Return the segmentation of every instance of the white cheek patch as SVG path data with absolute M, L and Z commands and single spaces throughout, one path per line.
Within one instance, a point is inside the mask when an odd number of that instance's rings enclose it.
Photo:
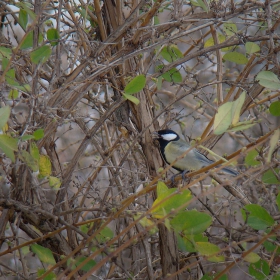
M 162 135 L 162 138 L 167 141 L 171 141 L 177 138 L 177 135 L 172 133 L 168 133 L 170 134 L 166 134 Z

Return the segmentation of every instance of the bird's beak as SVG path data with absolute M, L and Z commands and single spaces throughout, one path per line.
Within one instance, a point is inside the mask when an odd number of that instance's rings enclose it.
M 153 139 L 157 139 L 161 138 L 159 134 L 157 134 L 159 133 L 155 131 L 151 133 Z

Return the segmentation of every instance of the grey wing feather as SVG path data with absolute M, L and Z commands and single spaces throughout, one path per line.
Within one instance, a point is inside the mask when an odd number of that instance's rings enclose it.
M 199 152 L 198 150 L 194 149 L 195 155 L 196 153 L 196 158 L 201 162 L 205 164 L 205 166 L 212 164 L 214 161 L 213 161 L 209 159 L 204 155 Z
M 205 166 L 212 164 L 215 161 L 213 161 L 209 159 L 205 156 L 196 150 L 195 151 L 197 159 L 199 159 L 203 164 L 204 162 Z M 236 171 L 230 168 L 226 167 L 222 168 L 222 169 L 224 172 L 234 176 L 238 176 L 236 175 L 240 174 Z

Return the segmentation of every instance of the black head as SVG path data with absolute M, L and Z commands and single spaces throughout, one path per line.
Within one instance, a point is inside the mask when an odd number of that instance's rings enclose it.
M 165 130 L 160 130 L 152 133 L 152 137 L 159 142 L 161 154 L 166 162 L 167 162 L 165 155 L 165 148 L 169 143 L 173 141 L 177 141 L 180 139 L 179 135 L 172 130 L 168 129 L 163 129 Z
M 163 129 L 165 130 L 160 130 L 156 132 L 153 132 L 153 138 L 158 140 L 160 143 L 165 142 L 166 144 L 172 141 L 176 141 L 180 139 L 179 135 L 175 132 L 173 130 L 167 129 Z

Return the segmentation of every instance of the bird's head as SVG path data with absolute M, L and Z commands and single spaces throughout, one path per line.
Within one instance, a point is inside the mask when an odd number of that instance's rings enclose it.
M 152 133 L 152 135 L 153 139 L 158 140 L 160 142 L 167 142 L 176 141 L 180 139 L 179 135 L 175 132 L 173 130 L 167 129 L 163 129 L 165 130 L 160 130 Z

